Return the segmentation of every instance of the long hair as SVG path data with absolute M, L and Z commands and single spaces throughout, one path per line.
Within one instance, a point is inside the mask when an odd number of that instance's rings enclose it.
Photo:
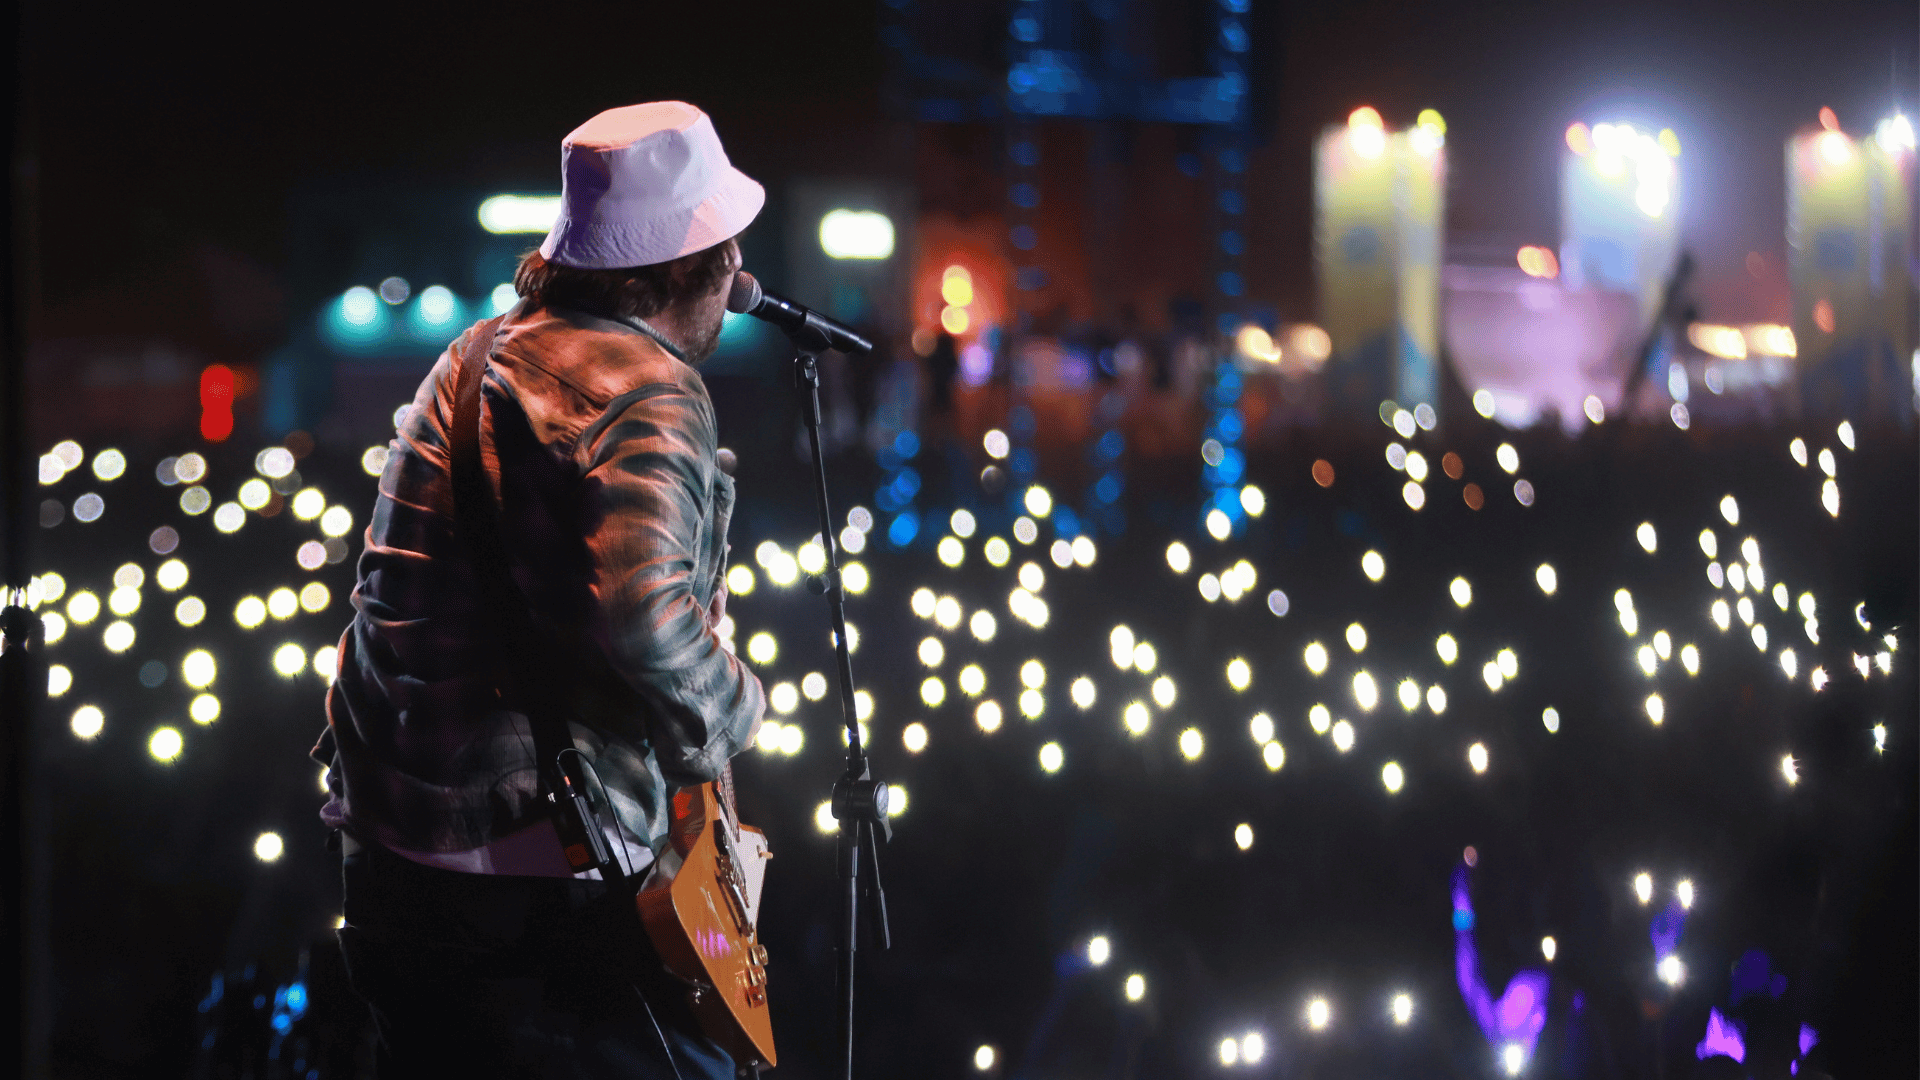
M 536 248 L 523 257 L 514 275 L 514 288 L 520 296 L 533 298 L 536 304 L 574 309 L 617 318 L 649 318 L 683 300 L 713 292 L 728 272 L 731 239 L 664 263 L 625 268 L 599 270 L 570 267 L 549 262 Z

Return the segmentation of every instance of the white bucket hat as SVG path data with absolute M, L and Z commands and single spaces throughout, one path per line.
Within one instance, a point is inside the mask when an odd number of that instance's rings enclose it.
M 571 132 L 562 142 L 563 194 L 561 212 L 539 251 L 548 261 L 582 269 L 614 269 L 661 263 L 713 246 L 742 232 L 765 204 L 764 188 L 730 164 L 707 113 L 687 103 L 668 100 L 605 110 Z

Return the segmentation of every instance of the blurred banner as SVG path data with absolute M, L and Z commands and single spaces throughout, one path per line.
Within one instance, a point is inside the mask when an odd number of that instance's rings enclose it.
M 1345 128 L 1330 128 L 1320 137 L 1315 156 L 1316 250 L 1323 327 L 1331 338 L 1333 357 L 1326 370 L 1334 410 L 1348 416 L 1371 416 L 1388 400 L 1410 409 L 1422 403 L 1438 409 L 1439 271 L 1445 183 L 1444 122 L 1436 111 L 1426 109 L 1408 132 L 1388 134 L 1377 111 L 1363 107 L 1352 114 Z
M 1915 323 L 1911 202 L 1914 136 L 1910 124 L 1900 116 L 1883 123 L 1874 137 L 1856 141 L 1839 130 L 1830 110 L 1822 110 L 1823 129 L 1796 135 L 1786 143 L 1788 268 L 1793 292 L 1793 328 L 1798 352 L 1800 408 L 1807 415 L 1860 417 L 1901 415 L 1908 397 L 1902 372 L 1915 347 Z
M 1563 282 L 1570 291 L 1588 288 L 1629 293 L 1637 299 L 1640 327 L 1648 327 L 1660 305 L 1679 253 L 1679 225 L 1675 194 L 1679 141 L 1670 128 L 1650 136 L 1627 124 L 1573 124 L 1566 133 L 1568 151 L 1562 162 L 1562 235 L 1560 261 Z M 1663 370 L 1649 373 L 1661 379 Z

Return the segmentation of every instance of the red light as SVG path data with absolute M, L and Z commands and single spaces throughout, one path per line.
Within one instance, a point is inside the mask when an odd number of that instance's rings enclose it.
M 1830 107 L 1822 107 L 1819 112 L 1819 122 L 1825 130 L 1837 132 L 1840 130 L 1836 115 Z
M 200 426 L 202 437 L 213 442 L 223 441 L 231 436 L 234 428 L 233 403 L 235 395 L 235 372 L 225 365 L 215 364 L 203 369 L 199 389 L 202 412 Z
M 1551 249 L 1540 246 L 1526 246 L 1517 251 L 1517 261 L 1520 268 L 1529 276 L 1549 279 L 1557 277 L 1559 270 L 1557 258 Z

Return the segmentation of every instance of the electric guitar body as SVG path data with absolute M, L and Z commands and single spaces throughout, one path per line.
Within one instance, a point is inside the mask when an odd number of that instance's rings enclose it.
M 743 1065 L 771 1067 L 777 1064 L 768 1009 L 766 951 L 757 938 L 757 910 L 769 849 L 761 831 L 739 824 L 732 806 L 730 773 L 719 781 L 681 790 L 674 795 L 670 854 L 663 855 L 663 864 L 678 855 L 678 869 L 664 864 L 637 895 L 639 913 L 647 933 L 670 972 L 689 985 L 689 1001 L 704 1032 Z

